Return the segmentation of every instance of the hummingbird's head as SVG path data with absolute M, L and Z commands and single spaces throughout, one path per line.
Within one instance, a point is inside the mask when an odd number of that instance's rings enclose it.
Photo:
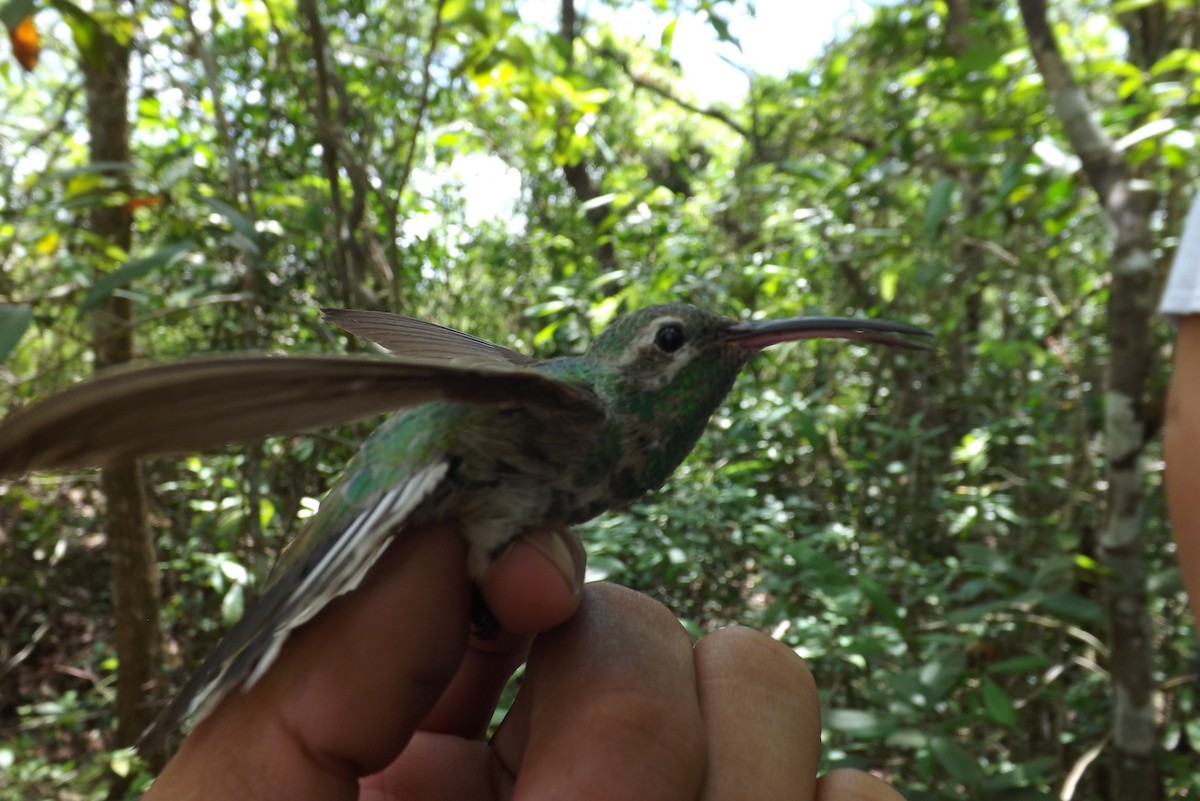
M 596 340 L 589 354 L 600 364 L 619 376 L 624 392 L 655 393 L 681 381 L 690 384 L 694 382 L 693 373 L 703 373 L 716 384 L 729 384 L 754 351 L 730 343 L 726 336 L 732 321 L 695 307 L 683 304 L 666 304 L 647 307 L 619 318 Z
M 857 339 L 900 347 L 927 349 L 926 345 L 903 337 L 928 336 L 928 332 L 912 326 L 878 320 L 845 318 L 800 318 L 737 322 L 683 303 L 651 306 L 618 318 L 595 342 L 587 355 L 607 379 L 597 382 L 597 388 L 609 397 L 610 407 L 630 436 L 638 440 L 629 452 L 640 454 L 642 479 L 647 487 L 659 486 L 693 447 L 709 419 L 725 397 L 743 366 L 758 351 L 773 344 L 809 338 Z
M 773 344 L 811 338 L 856 339 L 900 347 L 927 349 L 927 345 L 902 336 L 928 336 L 928 332 L 909 325 L 869 319 L 809 317 L 737 322 L 686 304 L 665 304 L 647 307 L 619 318 L 595 342 L 589 354 L 600 364 L 620 375 L 626 391 L 654 393 L 680 383 L 691 385 L 702 379 L 707 384 L 727 389 L 742 367 L 755 353 Z

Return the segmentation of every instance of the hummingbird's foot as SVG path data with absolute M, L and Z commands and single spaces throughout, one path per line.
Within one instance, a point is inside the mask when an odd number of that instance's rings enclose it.
M 471 591 L 471 632 L 474 636 L 484 640 L 490 640 L 496 638 L 500 631 L 500 624 L 488 606 L 477 584 L 473 583 Z

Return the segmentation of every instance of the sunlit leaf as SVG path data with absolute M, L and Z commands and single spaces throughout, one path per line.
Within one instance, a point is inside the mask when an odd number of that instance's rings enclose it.
M 123 778 L 129 776 L 133 766 L 133 749 L 127 748 L 116 749 L 110 756 L 109 766 L 115 775 Z
M 664 27 L 660 37 L 660 46 L 661 52 L 665 55 L 669 56 L 679 18 L 675 17 Z
M 1132 147 L 1140 142 L 1166 134 L 1175 129 L 1177 125 L 1175 120 L 1168 118 L 1151 121 L 1139 127 L 1115 142 L 1113 147 L 1118 151 L 1122 151 Z
M 884 736 L 895 727 L 895 720 L 890 716 L 883 713 L 859 709 L 832 709 L 823 714 L 823 724 L 830 729 L 840 731 L 848 735 L 857 737 L 872 738 Z
M 441 8 L 441 17 L 444 23 L 453 23 L 459 20 L 471 7 L 469 0 L 446 0 Z
M 239 583 L 234 583 L 228 589 L 222 598 L 221 613 L 223 622 L 227 625 L 231 625 L 239 620 L 243 615 L 245 607 L 245 595 L 244 586 Z
M 57 250 L 60 240 L 60 235 L 55 231 L 50 231 L 39 239 L 34 246 L 35 252 L 41 255 L 49 255 Z
M 884 301 L 890 303 L 895 299 L 897 289 L 899 281 L 899 271 L 894 269 L 886 269 L 880 276 L 879 287 L 880 298 Z
M 1110 10 L 1112 14 L 1124 14 L 1161 3 L 1164 0 L 1118 0 L 1118 2 L 1114 2 Z

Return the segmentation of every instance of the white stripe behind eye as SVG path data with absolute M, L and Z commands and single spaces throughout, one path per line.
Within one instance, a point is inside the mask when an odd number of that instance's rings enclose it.
M 681 319 L 674 316 L 663 316 L 654 319 L 633 339 L 628 349 L 617 362 L 618 367 L 625 366 L 640 360 L 643 350 L 654 347 L 654 341 L 660 328 L 666 324 L 677 324 L 686 331 L 686 327 Z M 684 350 L 691 344 L 690 336 L 684 346 Z

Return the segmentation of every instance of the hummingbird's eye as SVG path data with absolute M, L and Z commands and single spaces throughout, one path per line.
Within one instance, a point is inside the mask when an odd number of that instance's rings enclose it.
M 686 341 L 686 336 L 682 326 L 677 323 L 668 323 L 659 328 L 656 333 L 654 343 L 660 350 L 666 353 L 673 353 L 682 348 Z

